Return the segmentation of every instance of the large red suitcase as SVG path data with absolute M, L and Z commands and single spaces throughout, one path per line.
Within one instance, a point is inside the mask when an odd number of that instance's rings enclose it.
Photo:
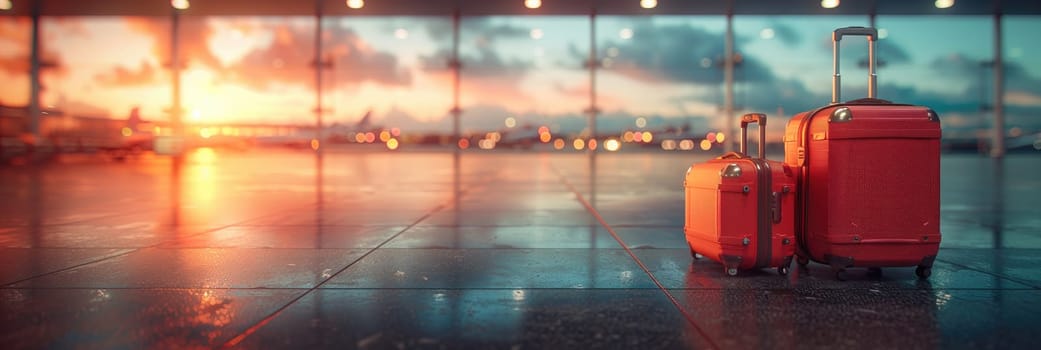
M 686 210 L 684 232 L 692 254 L 696 258 L 702 255 L 722 263 L 727 274 L 733 276 L 741 269 L 776 267 L 779 274 L 784 275 L 788 273 L 795 249 L 795 190 L 796 180 L 793 172 L 785 163 L 765 160 L 765 142 L 766 116 L 762 114 L 749 114 L 742 117 L 741 126 L 741 145 L 739 153 L 730 153 L 703 163 L 692 165 L 688 170 L 684 181 Z M 747 127 L 748 123 L 758 123 L 760 135 L 759 146 L 759 158 L 752 158 L 747 155 Z
M 917 276 L 928 278 L 940 244 L 939 185 L 939 158 L 941 129 L 937 114 L 927 107 L 897 104 L 875 98 L 875 41 L 878 35 L 874 28 L 850 27 L 836 30 L 833 34 L 834 54 L 833 97 L 830 105 L 794 116 L 787 125 L 784 138 L 786 163 L 797 170 L 799 179 L 799 243 L 798 262 L 804 266 L 809 259 L 830 265 L 839 279 L 847 267 L 868 267 L 878 271 L 880 267 L 917 266 Z M 867 35 L 869 46 L 869 98 L 840 103 L 839 42 L 844 35 Z

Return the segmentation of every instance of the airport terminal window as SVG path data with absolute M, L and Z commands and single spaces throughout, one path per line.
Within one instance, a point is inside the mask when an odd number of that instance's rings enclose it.
M 12 106 L 19 107 L 28 105 L 30 87 L 29 66 L 31 31 L 31 21 L 29 17 L 2 16 L 0 20 L 0 80 L 5 83 L 0 85 L 0 106 Z
M 743 59 L 735 68 L 734 104 L 736 113 L 757 111 L 766 113 L 776 120 L 785 120 L 793 115 L 829 103 L 831 98 L 832 50 L 831 34 L 836 28 L 852 26 L 868 26 L 867 16 L 736 16 L 734 20 L 735 50 Z M 867 70 L 860 62 L 866 62 L 868 45 L 863 39 L 842 40 L 840 63 L 843 80 L 842 99 L 847 100 L 866 96 Z M 783 132 L 783 123 L 773 123 L 774 127 L 769 127 L 769 138 L 779 143 Z M 887 51 L 884 47 L 879 49 L 879 58 L 884 58 Z
M 1006 16 L 1003 21 L 1005 74 L 1005 103 L 1006 125 L 1010 137 L 1016 138 L 1027 135 L 1036 135 L 1041 129 L 1041 122 L 1038 118 L 1041 114 L 1041 59 L 1041 46 L 1037 45 L 1037 34 L 1041 32 L 1041 17 L 1035 16 Z
M 145 119 L 163 119 L 170 104 L 170 80 L 166 67 L 170 27 L 169 18 L 143 17 L 43 17 L 40 22 L 41 74 L 41 105 L 45 110 L 52 109 L 76 117 L 126 118 L 133 107 L 139 106 Z
M 993 92 L 993 71 L 990 63 L 993 59 L 993 18 L 988 16 L 937 17 L 930 16 L 879 16 L 878 25 L 888 36 L 882 40 L 885 49 L 892 49 L 891 53 L 885 57 L 886 65 L 879 70 L 879 96 L 900 102 L 925 105 L 934 109 L 940 114 L 945 138 L 969 137 L 982 128 L 988 128 L 991 123 Z
M 525 16 L 496 16 L 492 17 L 463 17 L 461 24 L 460 43 L 462 107 L 461 125 L 464 133 L 493 131 L 507 128 L 506 120 L 513 116 L 515 127 L 547 125 L 553 133 L 579 134 L 586 126 L 587 116 L 584 112 L 589 106 L 589 73 L 583 65 L 588 56 L 590 25 L 588 17 L 582 16 L 533 17 Z
M 244 123 L 313 125 L 315 121 L 315 76 L 313 67 L 315 26 L 314 17 L 184 17 L 181 24 L 180 41 L 185 67 L 182 74 L 184 120 L 190 123 L 220 123 L 225 122 Z
M 632 138 L 624 131 L 641 131 L 682 133 L 685 128 L 689 132 L 697 131 L 704 136 L 704 131 L 717 126 L 721 119 L 723 73 L 721 64 L 724 52 L 725 18 L 720 16 L 598 16 L 597 21 L 596 46 L 601 66 L 597 78 L 598 106 L 602 113 L 598 116 L 598 130 L 601 135 L 611 133 L 626 141 Z
M 452 77 L 449 65 L 452 43 L 451 18 L 441 17 L 344 17 L 327 20 L 323 25 L 324 57 L 333 59 L 332 70 L 324 80 L 325 104 L 329 111 L 326 126 L 335 123 L 355 125 L 369 112 L 372 123 L 385 128 L 399 128 L 403 134 L 414 136 L 418 134 L 449 134 L 451 130 Z

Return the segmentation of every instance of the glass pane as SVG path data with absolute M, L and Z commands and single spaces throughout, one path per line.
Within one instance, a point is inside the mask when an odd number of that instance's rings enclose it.
M 737 113 L 752 112 L 765 112 L 772 120 L 786 121 L 788 117 L 829 103 L 831 99 L 833 64 L 832 32 L 838 28 L 852 26 L 868 26 L 867 16 L 739 16 L 734 19 L 736 50 L 744 59 L 735 70 L 735 102 Z M 868 47 L 865 40 L 860 38 L 846 38 L 840 42 L 841 101 L 850 100 L 867 96 L 867 70 L 866 63 Z M 784 130 L 782 122 L 775 122 L 769 125 L 768 139 L 773 142 L 780 142 Z M 896 55 L 883 45 L 879 45 L 878 59 L 883 60 L 893 60 Z
M 315 21 L 313 17 L 183 17 L 181 25 L 180 39 L 182 60 L 185 64 L 181 79 L 184 116 L 188 123 L 245 123 L 315 125 L 315 78 L 314 69 Z
M 451 134 L 452 75 L 449 66 L 452 45 L 451 19 L 442 17 L 344 17 L 331 20 L 323 25 L 324 56 L 333 60 L 331 75 L 323 84 L 324 104 L 328 110 L 326 125 L 332 125 L 331 133 L 349 133 L 357 129 L 399 129 L 405 143 L 437 142 L 436 138 L 425 139 L 422 135 Z M 369 119 L 363 120 L 365 115 L 370 115 Z
M 10 107 L 15 106 L 21 107 L 28 105 L 30 85 L 29 75 L 30 61 L 31 21 L 29 17 L 0 16 L 0 80 L 5 83 L 0 85 L 0 106 Z
M 578 135 L 586 128 L 587 116 L 584 112 L 589 106 L 589 72 L 582 66 L 588 57 L 590 33 L 589 17 L 579 16 L 544 17 L 503 16 L 499 17 L 467 17 L 462 20 L 460 44 L 462 99 L 462 127 L 464 134 L 485 135 L 486 132 L 518 128 L 524 130 L 547 126 L 554 135 L 554 139 Z M 506 122 L 507 118 L 514 118 L 514 127 L 509 128 Z M 516 131 L 516 134 L 534 135 L 534 132 Z
M 677 148 L 681 142 L 690 147 L 695 141 L 692 132 L 703 137 L 708 129 L 719 129 L 722 125 L 723 81 L 722 60 L 724 52 L 725 18 L 701 16 L 663 16 L 659 17 L 603 16 L 597 18 L 597 49 L 602 69 L 598 73 L 597 85 L 598 105 L 603 112 L 598 121 L 599 134 L 619 138 L 623 143 L 641 143 L 642 135 L 634 137 L 633 132 L 651 132 L 650 142 L 662 142 L 666 148 Z M 676 144 L 662 140 L 673 139 Z
M 1037 34 L 1041 32 L 1041 16 L 1008 16 L 1003 19 L 1005 75 L 1005 107 L 1006 125 L 1010 139 L 1007 145 L 1010 149 L 1041 149 L 1041 138 L 1038 134 L 1041 130 L 1041 93 L 1041 59 L 1041 45 L 1037 44 Z
M 897 49 L 905 54 L 898 60 L 893 60 L 879 71 L 880 95 L 896 102 L 916 104 L 931 107 L 939 113 L 945 139 L 965 139 L 974 146 L 976 136 L 981 130 L 990 127 L 992 115 L 993 85 L 993 23 L 991 17 L 973 16 L 950 17 L 944 16 L 880 16 L 878 20 L 879 26 L 888 35 L 881 43 Z
M 164 64 L 168 61 L 166 45 L 169 41 L 170 27 L 168 18 L 144 17 L 46 17 L 41 19 L 41 103 L 44 109 L 51 109 L 72 117 L 88 117 L 126 119 L 134 108 L 139 106 L 141 118 L 152 120 L 167 119 L 165 110 L 169 108 L 170 94 L 170 79 Z

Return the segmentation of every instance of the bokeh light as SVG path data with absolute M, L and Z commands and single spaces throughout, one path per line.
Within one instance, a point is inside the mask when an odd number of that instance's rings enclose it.
M 621 142 L 616 139 L 608 139 L 604 144 L 604 148 L 609 151 L 614 152 L 619 150 L 621 145 Z
M 573 147 L 577 150 L 581 150 L 585 148 L 585 141 L 582 139 L 575 139 L 573 142 Z
M 700 144 L 700 148 L 705 151 L 706 151 L 710 150 L 712 146 L 712 142 L 708 140 L 702 140 Z
M 553 147 L 557 150 L 561 150 L 565 147 L 565 143 L 563 139 L 557 138 L 559 139 L 554 140 L 553 145 Z
M 533 39 L 537 40 L 542 38 L 544 35 L 543 29 L 535 28 L 530 30 L 530 37 Z
M 171 0 L 171 6 L 176 9 L 180 10 L 184 10 L 189 8 L 190 6 L 189 0 Z

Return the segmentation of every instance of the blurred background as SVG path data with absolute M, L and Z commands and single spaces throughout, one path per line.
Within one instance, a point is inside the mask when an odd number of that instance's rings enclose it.
M 887 1 L 789 0 L 784 1 L 524 0 L 459 1 L 455 0 L 244 1 L 168 0 L 36 1 L 0 0 L 0 125 L 0 155 L 9 160 L 29 153 L 104 153 L 121 160 L 144 151 L 172 155 L 191 147 L 289 147 L 307 151 L 346 147 L 388 151 L 426 148 L 484 150 L 722 152 L 736 143 L 736 116 L 750 111 L 769 114 L 768 141 L 774 151 L 780 150 L 785 119 L 831 101 L 831 30 L 847 26 L 876 26 L 879 30 L 878 53 L 879 97 L 897 102 L 930 106 L 942 117 L 945 151 L 978 153 L 1035 152 L 1041 148 L 1041 47 L 1035 44 L 1041 29 L 1041 3 L 1026 0 L 997 2 L 958 0 Z M 867 46 L 861 38 L 842 41 L 843 101 L 866 96 Z

